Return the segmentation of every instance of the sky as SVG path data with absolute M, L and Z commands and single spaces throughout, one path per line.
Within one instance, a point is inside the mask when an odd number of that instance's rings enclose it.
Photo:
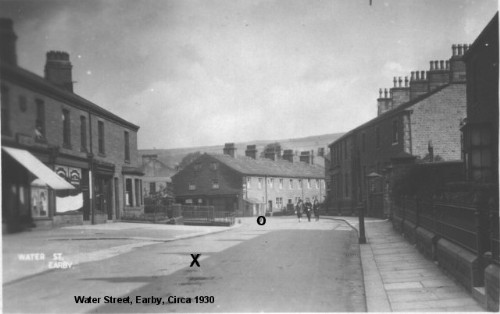
M 192 147 L 258 140 L 274 140 L 346 132 L 375 117 L 379 88 L 391 88 L 394 76 L 409 76 L 411 71 L 429 70 L 429 60 L 448 60 L 452 55 L 451 44 L 471 44 L 498 10 L 497 0 L 371 0 L 338 0 L 92 0 L 88 1 L 0 0 L 0 16 L 13 19 L 17 42 L 18 65 L 43 77 L 46 51 L 59 50 L 68 52 L 73 68 L 74 92 L 79 95 L 139 126 L 138 149 Z

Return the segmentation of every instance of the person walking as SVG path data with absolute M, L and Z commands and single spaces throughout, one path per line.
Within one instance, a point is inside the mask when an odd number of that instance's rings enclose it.
M 308 220 L 310 223 L 311 219 L 312 209 L 312 205 L 309 199 L 306 199 L 306 202 L 304 204 L 305 209 L 307 217 L 308 217 Z
M 304 208 L 302 200 L 299 198 L 295 207 L 296 209 L 296 213 L 298 218 L 299 224 L 301 221 L 302 213 Z
M 319 222 L 319 214 L 320 216 L 319 212 L 320 206 L 319 202 L 315 196 L 313 204 L 313 211 L 317 222 L 318 220 Z

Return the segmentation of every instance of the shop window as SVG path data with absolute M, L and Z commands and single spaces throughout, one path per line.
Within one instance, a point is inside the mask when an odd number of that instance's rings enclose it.
M 127 178 L 125 182 L 125 205 L 128 206 L 132 206 L 133 202 L 133 186 L 132 179 L 128 178 Z
M 82 152 L 86 152 L 87 150 L 87 126 L 86 117 L 84 116 L 80 116 L 80 149 Z
M 34 218 L 49 218 L 48 207 L 48 189 L 46 186 L 36 185 L 31 185 L 31 216 Z
M 124 148 L 125 162 L 130 162 L 130 149 L 129 136 L 129 132 L 125 131 L 124 132 Z
M 101 154 L 105 154 L 105 145 L 104 122 L 102 121 L 98 121 L 98 152 Z
M 62 110 L 63 130 L 63 147 L 70 149 L 71 149 L 71 125 L 70 114 L 69 110 L 64 109 Z

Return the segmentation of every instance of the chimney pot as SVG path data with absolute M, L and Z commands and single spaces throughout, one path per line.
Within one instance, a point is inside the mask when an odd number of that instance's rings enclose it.
M 446 70 L 449 70 L 450 68 L 450 64 L 449 60 L 446 60 Z
M 384 98 L 388 98 L 388 93 L 387 89 L 384 89 Z
M 414 72 L 416 73 L 416 80 L 420 80 L 420 72 L 418 71 Z
M 409 77 L 405 76 L 405 87 L 408 87 L 408 78 Z
M 411 73 L 411 81 L 415 80 L 415 73 L 413 70 Z
M 425 71 L 421 71 L 421 79 L 424 80 L 425 80 Z
M 461 56 L 463 54 L 462 51 L 462 45 L 460 44 L 458 44 L 457 48 L 458 46 L 458 56 Z
M 440 69 L 442 70 L 446 69 L 444 67 L 444 60 L 441 60 L 440 63 Z
M 234 158 L 235 157 L 235 153 L 236 149 L 234 145 L 234 143 L 225 143 L 225 147 L 223 149 L 223 154 L 228 155 Z
M 456 56 L 456 51 L 457 47 L 454 43 L 452 46 L 452 56 Z
M 402 87 L 402 77 L 399 77 L 398 79 L 399 87 Z
M 381 87 L 379 90 L 379 98 L 382 98 L 382 95 L 383 91 Z
M 394 87 L 397 87 L 397 80 L 395 76 L 393 79 Z
M 434 62 L 432 61 L 430 61 L 430 70 L 433 71 L 434 69 Z
M 469 47 L 467 44 L 463 44 L 463 54 L 465 54 Z

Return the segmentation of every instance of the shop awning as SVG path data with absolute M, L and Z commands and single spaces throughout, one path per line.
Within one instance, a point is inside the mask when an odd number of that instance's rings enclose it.
M 25 150 L 7 147 L 2 147 L 2 149 L 34 175 L 47 184 L 47 185 L 56 190 L 75 189 L 72 185 L 58 175 L 29 152 Z

